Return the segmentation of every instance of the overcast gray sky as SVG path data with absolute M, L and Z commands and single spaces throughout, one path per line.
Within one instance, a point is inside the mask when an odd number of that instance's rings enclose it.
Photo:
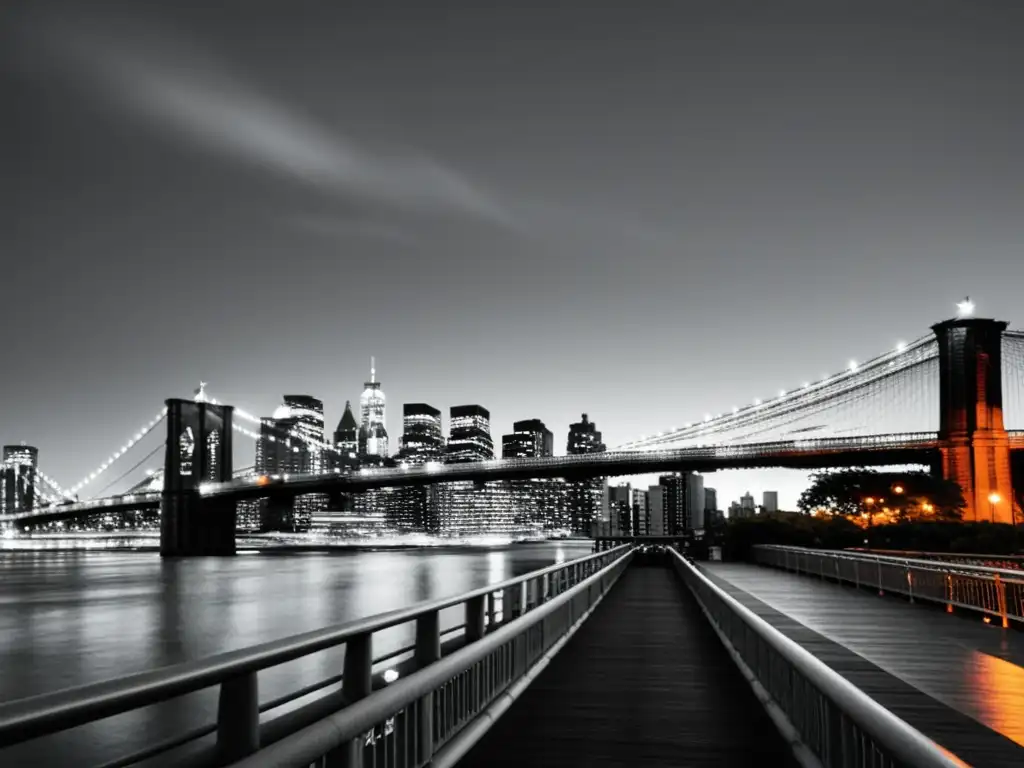
M 136 1 L 131 3 L 6 3 L 0 36 L 0 246 L 5 324 L 0 441 L 38 444 L 43 467 L 68 485 L 93 467 L 170 396 L 188 396 L 202 377 L 221 400 L 268 414 L 287 390 L 324 398 L 332 428 L 347 399 L 357 400 L 373 353 L 389 400 L 388 429 L 398 438 L 402 402 L 481 403 L 492 410 L 496 437 L 521 418 L 542 418 L 563 448 L 568 424 L 586 410 L 613 445 L 777 392 L 924 334 L 969 293 L 982 313 L 1022 326 L 1024 215 L 1024 6 L 1017 2 L 943 0 L 606 2 L 333 2 L 236 0 L 190 4 Z M 720 502 L 785 481 L 732 475 L 718 481 Z

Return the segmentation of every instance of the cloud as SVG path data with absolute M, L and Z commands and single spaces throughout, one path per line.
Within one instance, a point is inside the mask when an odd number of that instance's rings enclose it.
M 135 116 L 149 119 L 157 126 L 221 154 L 264 168 L 270 172 L 317 187 L 330 194 L 387 204 L 412 211 L 434 213 L 456 213 L 495 223 L 511 224 L 503 207 L 457 172 L 415 151 L 373 151 L 304 115 L 280 101 L 268 98 L 234 77 L 208 55 L 181 41 L 172 41 L 165 30 L 137 28 L 120 35 L 111 34 L 109 24 L 103 31 L 54 17 L 44 21 L 43 39 L 60 62 L 71 67 L 75 77 L 85 77 L 98 94 Z

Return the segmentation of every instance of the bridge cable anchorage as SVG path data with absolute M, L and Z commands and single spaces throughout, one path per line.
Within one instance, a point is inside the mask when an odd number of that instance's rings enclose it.
M 163 421 L 166 416 L 167 410 L 166 405 L 147 423 L 95 470 L 87 475 L 68 490 L 69 498 L 73 498 L 83 488 L 105 472 L 118 460 L 122 457 Z
M 877 415 L 880 407 L 891 411 L 892 397 L 897 390 L 906 397 L 909 389 L 916 405 L 921 399 L 934 400 L 936 407 L 926 418 L 933 421 L 932 413 L 937 413 L 937 344 L 934 337 L 927 336 L 857 366 L 857 370 L 848 370 L 813 384 L 780 394 L 777 398 L 750 406 L 678 429 L 625 444 L 625 450 L 645 450 L 683 445 L 708 445 L 765 440 L 768 433 L 775 433 L 777 439 L 836 436 L 843 433 L 875 434 L 882 431 L 872 428 L 874 423 L 884 423 Z M 891 415 L 898 420 L 909 423 L 893 426 L 891 419 L 884 433 L 930 431 L 919 427 L 920 415 L 903 410 Z M 872 402 L 874 408 L 860 407 Z

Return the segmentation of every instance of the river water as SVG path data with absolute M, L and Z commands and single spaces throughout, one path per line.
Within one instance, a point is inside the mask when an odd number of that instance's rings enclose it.
M 161 559 L 156 553 L 75 550 L 0 551 L 0 700 L 7 701 L 187 661 L 459 593 L 591 552 L 587 541 L 480 548 L 290 553 L 255 552 L 230 558 Z M 216 718 L 216 693 L 209 691 L 0 752 L 0 766 L 93 766 Z M 341 672 L 341 652 L 331 650 L 260 674 L 260 700 L 266 700 Z M 412 643 L 414 629 L 410 626 L 394 629 L 375 641 L 374 656 Z M 442 629 L 462 622 L 458 609 L 442 613 Z

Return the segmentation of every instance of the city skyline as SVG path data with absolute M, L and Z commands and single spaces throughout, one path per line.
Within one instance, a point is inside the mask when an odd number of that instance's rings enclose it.
M 356 404 L 367 358 L 376 354 L 393 402 L 484 403 L 497 425 L 539 417 L 559 436 L 586 410 L 598 421 L 610 447 L 772 394 L 927 333 L 927 323 L 951 316 L 953 303 L 969 292 L 982 313 L 1023 325 L 1015 288 L 1024 278 L 1024 226 L 1013 202 L 1024 197 L 1024 161 L 1015 146 L 1024 122 L 1012 72 L 1024 65 L 1013 35 L 1024 9 L 948 1 L 924 10 L 910 2 L 866 2 L 834 14 L 804 2 L 768 15 L 757 3 L 634 10 L 591 2 L 583 13 L 526 6 L 484 10 L 465 3 L 445 26 L 413 14 L 307 5 L 283 18 L 252 7 L 241 26 L 234 8 L 185 9 L 173 4 L 24 4 L 0 33 L 0 92 L 20 119 L 3 124 L 0 247 L 5 254 L 5 311 L 25 321 L 5 341 L 16 372 L 0 382 L 4 408 L 0 440 L 39 446 L 43 468 L 65 484 L 80 479 L 168 398 L 208 378 L 218 399 L 270 414 L 282 392 L 309 392 L 326 401 L 328 424 L 336 424 L 346 399 Z M 739 492 L 777 486 L 782 507 L 800 481 L 738 481 Z M 725 475 L 711 480 L 725 500 L 737 497 Z M 629 405 L 636 388 L 643 387 L 644 408 Z M 225 129 L 241 124 L 265 126 L 261 133 Z M 184 100 L 173 115 L 163 96 Z

